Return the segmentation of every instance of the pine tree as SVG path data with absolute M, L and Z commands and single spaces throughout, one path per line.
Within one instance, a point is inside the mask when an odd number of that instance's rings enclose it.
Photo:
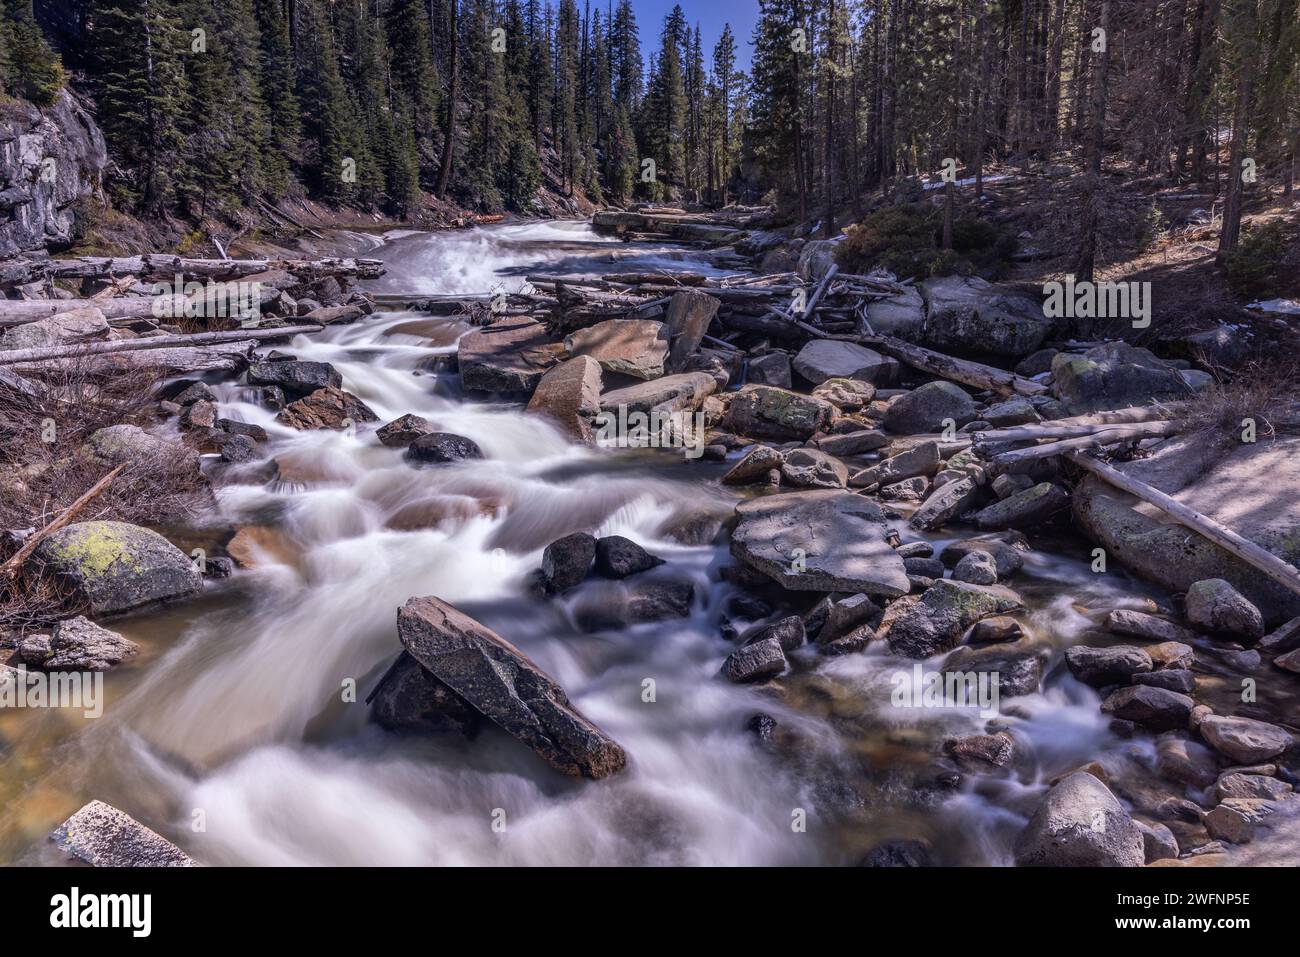
M 260 44 L 259 56 L 262 90 L 266 105 L 267 131 L 262 152 L 263 185 L 271 198 L 281 198 L 288 190 L 292 165 L 299 156 L 302 132 L 300 111 L 296 90 L 292 47 L 290 43 L 289 26 L 282 7 L 282 0 L 256 0 L 255 7 Z
M 0 80 L 5 88 L 39 106 L 46 106 L 53 103 L 64 86 L 65 78 L 60 58 L 47 41 L 34 17 L 31 0 L 3 0 L 0 10 L 0 47 L 5 53 L 0 65 Z

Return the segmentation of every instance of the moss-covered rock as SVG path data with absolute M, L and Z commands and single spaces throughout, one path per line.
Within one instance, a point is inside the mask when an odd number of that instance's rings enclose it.
M 202 576 L 188 557 L 156 532 L 127 523 L 107 521 L 91 521 L 73 524 L 56 532 L 38 546 L 30 559 L 72 592 L 74 599 L 93 615 L 118 614 L 155 602 L 185 598 L 202 589 Z
M 722 428 L 737 434 L 780 441 L 805 440 L 815 433 L 824 429 L 835 413 L 834 405 L 825 400 L 770 386 L 751 386 L 745 387 L 732 398 Z

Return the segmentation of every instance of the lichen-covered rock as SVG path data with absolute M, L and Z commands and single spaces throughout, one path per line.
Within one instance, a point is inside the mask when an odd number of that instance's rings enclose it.
M 900 615 L 883 625 L 884 635 L 893 653 L 907 658 L 925 658 L 937 653 L 949 650 L 959 641 L 966 629 L 982 618 L 1005 613 L 1024 604 L 1012 590 L 997 586 L 981 586 L 941 579 L 927 589 L 923 598 Z
M 1096 346 L 1083 354 L 1059 353 L 1052 361 L 1053 392 L 1072 415 L 1190 397 L 1192 391 L 1177 369 L 1154 356 L 1150 351 L 1119 341 Z
M 1017 840 L 1015 847 L 1015 859 L 1018 866 L 1131 867 L 1143 866 L 1146 857 L 1143 836 L 1127 811 L 1100 780 L 1087 772 L 1075 772 L 1064 778 L 1050 789 Z
M 70 525 L 54 533 L 38 545 L 29 561 L 34 561 L 59 582 L 70 589 L 78 602 L 85 605 L 89 613 L 97 616 L 122 613 L 151 603 L 189 597 L 202 589 L 202 575 L 188 557 L 156 532 L 126 523 L 107 521 L 89 521 Z
M 812 395 L 830 402 L 844 412 L 857 412 L 867 406 L 875 396 L 875 387 L 873 383 L 857 378 L 833 377 L 825 380 L 812 390 Z
M 1193 583 L 1188 589 L 1185 600 L 1186 615 L 1190 623 L 1206 632 L 1255 639 L 1261 638 L 1265 632 L 1261 612 L 1228 582 L 1221 579 L 1207 579 Z
M 51 347 L 106 339 L 110 331 L 109 323 L 100 309 L 91 307 L 63 312 L 42 320 L 26 323 L 6 330 L 0 340 L 0 349 L 21 349 Z
M 184 867 L 197 866 L 196 862 L 175 845 L 117 808 L 97 800 L 88 803 L 61 824 L 49 837 L 67 855 L 95 867 Z
M 939 442 L 923 442 L 909 449 L 853 474 L 848 483 L 854 487 L 871 489 L 881 485 L 889 485 L 917 476 L 932 476 L 938 471 L 941 464 Z
M 1043 523 L 1068 505 L 1069 495 L 1059 486 L 1050 482 L 1043 482 L 994 503 L 976 513 L 976 523 L 983 529 L 1027 528 Z
M 747 385 L 732 397 L 721 427 L 735 434 L 778 441 L 805 440 L 826 427 L 835 413 L 835 406 L 824 400 L 769 386 Z
M 953 570 L 952 579 L 979 585 L 991 585 L 997 582 L 997 566 L 996 561 L 988 552 L 972 551 L 959 560 Z M 940 561 L 940 568 L 944 567 Z
M 936 433 L 942 431 L 949 420 L 958 427 L 976 419 L 976 411 L 974 403 L 970 396 L 958 386 L 945 380 L 938 380 L 924 385 L 903 395 L 891 403 L 885 414 L 884 425 L 892 432 L 902 434 Z

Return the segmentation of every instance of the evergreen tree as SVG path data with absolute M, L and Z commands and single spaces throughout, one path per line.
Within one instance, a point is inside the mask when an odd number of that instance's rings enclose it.
M 0 10 L 0 50 L 4 50 L 0 63 L 0 80 L 6 89 L 41 106 L 51 105 L 63 87 L 65 78 L 60 58 L 51 47 L 34 18 L 31 0 L 3 0 Z

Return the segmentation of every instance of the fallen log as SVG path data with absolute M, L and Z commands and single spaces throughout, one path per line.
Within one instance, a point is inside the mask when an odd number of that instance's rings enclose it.
M 108 375 L 139 368 L 147 368 L 166 376 L 211 372 L 231 373 L 240 371 L 248 365 L 252 351 L 258 344 L 257 340 L 243 339 L 238 341 L 205 346 L 177 347 L 83 356 L 20 363 L 6 368 L 26 376 L 39 377 L 54 371 L 72 369 L 98 375 Z
M 1167 428 L 1175 423 L 1171 421 L 1160 420 L 1153 422 L 1079 424 L 1074 425 L 1062 422 L 1049 422 L 1038 425 L 1028 425 L 972 433 L 976 445 L 1043 439 L 1069 439 L 1089 436 L 1116 429 L 1130 429 L 1135 434 L 1163 435 L 1178 430 Z
M 1136 439 L 1174 434 L 1180 430 L 1179 424 L 1174 422 L 1153 423 L 1115 426 L 1092 431 L 1058 441 L 1006 452 L 993 457 L 991 461 L 995 466 L 1004 467 L 1026 461 L 1059 455 L 1074 451 L 1105 446 Z
M 1163 492 L 1123 473 L 1106 463 L 1080 452 L 1070 452 L 1065 455 L 1067 460 L 1105 481 L 1166 513 L 1180 523 L 1194 530 L 1235 556 L 1248 563 L 1293 592 L 1300 594 L 1300 571 L 1277 556 L 1218 522 L 1185 505 Z
M 1046 386 L 1020 376 L 973 361 L 953 357 L 888 336 L 872 335 L 852 338 L 864 345 L 870 346 L 917 369 L 976 388 L 994 391 L 1004 395 L 1015 393 L 1025 396 L 1041 395 L 1049 391 Z
M 343 276 L 362 279 L 378 278 L 386 272 L 382 260 L 329 257 L 315 260 L 229 259 L 197 259 L 157 253 L 128 257 L 80 257 L 72 259 L 30 260 L 9 263 L 6 280 L 27 282 L 43 278 L 112 278 L 129 275 L 147 278 L 172 278 L 177 275 L 218 280 L 237 279 L 274 269 L 286 271 L 301 279 L 321 278 L 325 276 Z M 11 275 L 26 274 L 26 279 L 10 279 Z
M 0 351 L 0 366 L 38 363 L 47 360 L 185 346 L 198 346 L 284 337 L 320 331 L 323 327 L 318 325 L 300 325 L 277 328 L 259 329 L 244 329 L 183 335 L 152 336 L 135 339 Z
M 56 315 L 81 309 L 94 308 L 100 310 L 107 319 L 140 318 L 166 318 L 185 314 L 184 310 L 190 302 L 184 295 L 172 295 L 158 296 L 133 296 L 101 300 L 91 299 L 43 300 L 22 301 L 0 300 L 0 328 L 22 325 Z
M 122 463 L 109 472 L 42 529 L 29 537 L 19 550 L 0 567 L 0 581 L 6 581 L 14 577 L 25 561 L 42 541 L 71 522 L 91 501 L 104 491 L 125 468 L 128 463 Z

